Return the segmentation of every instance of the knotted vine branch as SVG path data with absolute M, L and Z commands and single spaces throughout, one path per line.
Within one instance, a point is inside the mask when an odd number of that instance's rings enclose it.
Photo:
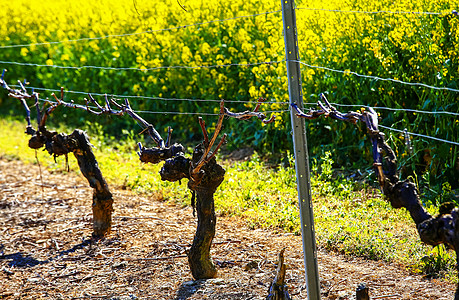
M 386 142 L 384 133 L 380 132 L 378 128 L 378 114 L 370 107 L 361 110 L 361 112 L 355 112 L 341 113 L 329 103 L 322 93 L 321 98 L 325 104 L 320 101 L 318 102 L 319 110 L 310 110 L 307 114 L 300 110 L 297 105 L 292 104 L 293 109 L 297 110 L 297 116 L 302 118 L 311 119 L 315 119 L 321 116 L 329 117 L 336 120 L 348 121 L 355 124 L 358 121 L 365 123 L 372 142 L 372 145 L 374 165 L 380 186 L 386 200 L 390 203 L 393 208 L 403 208 L 407 209 L 416 225 L 421 241 L 429 245 L 435 246 L 440 244 L 444 244 L 456 252 L 456 258 L 459 263 L 459 209 L 453 203 L 447 203 L 440 206 L 439 211 L 439 215 L 434 217 L 426 211 L 421 202 L 419 192 L 414 183 L 407 180 L 401 181 L 397 173 L 397 161 L 395 153 L 392 149 Z M 459 300 L 459 283 L 455 295 L 455 300 Z
M 8 91 L 9 96 L 20 100 L 25 108 L 27 124 L 26 133 L 32 136 L 29 141 L 29 147 L 33 149 L 38 149 L 44 146 L 50 155 L 53 155 L 54 159 L 58 156 L 65 155 L 67 162 L 67 157 L 68 153 L 72 152 L 77 160 L 80 170 L 88 181 L 93 190 L 93 202 L 92 206 L 93 214 L 93 236 L 97 238 L 102 237 L 110 232 L 111 228 L 111 217 L 113 209 L 113 200 L 112 195 L 96 161 L 89 139 L 85 132 L 78 129 L 74 130 L 70 135 L 49 131 L 46 127 L 46 122 L 48 118 L 55 109 L 60 106 L 65 106 L 89 110 L 89 107 L 84 107 L 71 103 L 67 103 L 63 100 L 64 96 L 63 88 L 59 99 L 55 94 L 52 94 L 56 102 L 45 100 L 43 107 L 40 111 L 39 102 L 39 94 L 34 92 L 28 93 L 24 85 L 20 83 L 21 90 L 10 88 L 4 79 L 5 71 L 3 71 L 0 83 L 4 89 Z M 37 129 L 33 128 L 30 118 L 30 110 L 26 100 L 34 98 L 37 111 Z

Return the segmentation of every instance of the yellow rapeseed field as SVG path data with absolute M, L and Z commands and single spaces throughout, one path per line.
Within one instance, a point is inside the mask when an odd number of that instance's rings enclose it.
M 175 1 L 115 1 L 103 0 L 73 2 L 52 0 L 42 1 L 18 1 L 4 2 L 0 15 L 3 21 L 0 25 L 1 45 L 28 44 L 67 41 L 63 43 L 1 49 L 1 60 L 32 63 L 44 65 L 117 67 L 142 69 L 166 66 L 202 66 L 282 61 L 284 56 L 280 2 L 263 0 L 255 1 L 232 1 L 229 5 L 218 1 L 182 1 L 183 8 Z M 457 47 L 447 47 L 446 42 L 457 45 L 457 20 L 450 20 L 450 31 L 445 33 L 443 26 L 445 16 L 455 8 L 455 1 L 379 1 L 372 3 L 360 0 L 329 0 L 325 1 L 298 1 L 297 17 L 302 60 L 308 64 L 356 71 L 351 66 L 358 67 L 368 75 L 391 75 L 397 79 L 418 81 L 430 77 L 444 77 L 454 70 L 448 69 L 448 61 L 457 58 Z M 67 71 L 64 78 L 56 69 L 31 67 L 19 68 L 23 76 L 33 74 L 33 81 L 48 87 L 65 84 L 69 89 L 88 90 L 87 76 L 100 77 L 97 92 L 121 93 L 126 92 L 152 96 L 241 99 L 248 100 L 263 96 L 280 102 L 287 101 L 285 63 L 268 65 L 185 70 L 120 71 Z M 305 86 L 315 86 L 330 91 L 333 87 L 320 87 L 325 72 L 312 68 L 304 68 Z M 400 14 L 381 13 L 375 14 L 356 13 L 355 11 L 430 12 L 445 13 L 445 15 Z M 274 12 L 247 18 L 240 18 L 223 22 L 206 22 L 266 12 Z M 205 24 L 164 31 L 160 30 L 197 23 Z M 413 72 L 404 71 L 398 76 L 401 61 Z M 116 37 L 93 40 L 89 39 L 109 35 Z M 15 65 L 2 64 L 14 72 Z M 89 40 L 75 42 L 69 41 L 84 38 Z M 133 34 L 123 38 L 116 35 Z M 350 12 L 327 11 L 337 9 Z M 323 90 L 310 90 L 312 94 Z M 430 68 L 429 75 L 423 72 Z
M 223 2 L 219 1 L 185 0 L 146 1 L 136 0 L 117 1 L 113 0 L 72 1 L 56 0 L 16 0 L 3 2 L 0 12 L 0 66 L 9 70 L 7 79 L 26 79 L 35 87 L 53 89 L 63 86 L 72 91 L 165 98 L 252 101 L 262 97 L 276 103 L 263 106 L 263 111 L 286 111 L 288 98 L 281 6 L 281 1 L 260 0 Z M 311 67 L 302 65 L 303 87 L 306 102 L 317 102 L 319 93 L 327 92 L 332 101 L 344 104 L 360 104 L 398 108 L 458 111 L 457 93 L 427 89 L 354 76 L 350 72 L 442 87 L 457 88 L 459 65 L 458 59 L 459 17 L 451 13 L 458 8 L 457 1 L 447 0 L 423 1 L 419 0 L 381 1 L 345 0 L 305 1 L 296 2 L 299 44 L 301 60 Z M 289 146 L 288 113 L 278 113 L 277 123 L 271 126 L 248 123 L 229 126 L 230 143 L 244 142 L 271 152 Z M 439 137 L 458 140 L 455 119 L 440 120 L 432 117 L 389 112 L 382 114 L 383 124 Z M 309 123 L 308 134 L 313 135 L 310 147 L 316 152 L 331 141 L 353 147 L 363 134 L 353 134 L 354 129 L 342 124 L 316 125 Z M 219 105 L 214 102 L 175 101 L 132 99 L 134 109 L 188 113 L 217 113 Z M 170 123 L 175 127 L 186 122 L 190 137 L 200 132 L 196 121 L 185 115 L 154 116 L 161 128 Z M 442 156 L 450 168 L 455 165 L 456 149 L 438 149 L 422 142 L 418 149 L 431 148 L 430 156 Z M 371 160 L 370 153 L 364 143 L 355 148 Z M 243 105 L 231 104 L 237 110 L 254 106 L 247 103 Z M 69 94 L 76 101 L 83 101 L 80 94 Z M 403 141 L 397 138 L 396 142 L 403 146 Z M 238 139 L 240 132 L 247 136 Z M 328 69 L 344 71 L 340 73 Z

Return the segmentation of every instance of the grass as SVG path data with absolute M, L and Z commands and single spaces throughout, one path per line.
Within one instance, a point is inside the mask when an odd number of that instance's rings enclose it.
M 404 209 L 398 210 L 393 209 L 381 197 L 379 191 L 364 184 L 353 182 L 343 177 L 333 176 L 331 153 L 326 153 L 321 160 L 313 162 L 311 180 L 317 243 L 320 247 L 352 255 L 402 264 L 415 272 L 457 280 L 454 269 L 455 259 L 453 251 L 446 251 L 443 246 L 432 248 L 421 243 L 412 220 Z M 265 164 L 256 153 L 250 161 L 238 162 L 230 162 L 217 158 L 226 169 L 225 180 L 214 197 L 218 215 L 230 215 L 242 217 L 249 227 L 256 228 L 260 227 L 286 231 L 299 234 L 299 215 L 297 203 L 295 170 L 291 167 L 270 167 Z M 101 134 L 100 128 L 88 125 L 92 142 L 96 147 L 95 154 L 104 176 L 110 186 L 132 189 L 137 192 L 145 193 L 165 201 L 170 201 L 180 205 L 189 205 L 190 193 L 185 183 L 173 183 L 161 181 L 158 174 L 161 165 L 143 164 L 139 161 L 135 152 L 136 145 L 133 134 L 126 132 L 124 140 L 116 141 Z M 24 124 L 16 121 L 0 119 L 0 159 L 18 159 L 30 164 L 36 164 L 36 154 L 41 165 L 52 170 L 65 173 L 67 169 L 63 158 L 58 158 L 57 162 L 44 151 L 35 151 L 27 147 L 28 137 L 24 133 Z M 69 155 L 70 171 L 80 175 L 75 158 Z M 60 132 L 71 133 L 70 129 L 60 128 Z M 428 207 L 430 213 L 435 213 L 435 207 Z M 293 165 L 293 158 L 289 156 L 290 165 Z

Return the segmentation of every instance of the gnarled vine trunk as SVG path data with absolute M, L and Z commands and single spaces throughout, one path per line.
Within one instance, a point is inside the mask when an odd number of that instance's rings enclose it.
M 452 249 L 456 251 L 456 259 L 459 263 L 459 228 L 458 224 L 459 216 L 459 209 L 452 204 L 444 205 L 440 207 L 440 214 L 434 217 L 427 212 L 422 205 L 416 187 L 412 182 L 406 181 L 398 181 L 394 184 L 387 181 L 383 188 L 383 190 L 386 198 L 394 208 L 401 208 L 403 207 L 407 209 L 416 225 L 417 230 L 420 237 L 421 241 L 429 245 L 435 246 L 440 244 L 444 244 Z M 455 295 L 455 300 L 459 300 L 459 283 Z M 456 268 L 459 273 L 458 264 Z
M 458 217 L 459 210 L 451 203 L 443 204 L 440 208 L 440 212 L 438 216 L 434 217 L 427 212 L 423 206 L 420 199 L 419 193 L 414 183 L 407 181 L 400 181 L 397 174 L 397 160 L 394 152 L 385 141 L 384 134 L 378 132 L 376 137 L 379 148 L 384 150 L 386 166 L 385 174 L 382 175 L 382 190 L 386 200 L 390 202 L 392 207 L 396 208 L 400 208 L 404 207 L 409 212 L 411 217 L 415 223 L 421 241 L 429 245 L 435 246 L 440 244 L 444 244 L 456 251 L 456 257 L 459 263 L 458 250 L 459 252 L 459 234 Z M 455 299 L 459 299 L 459 295 L 456 291 Z
M 210 250 L 213 239 L 215 235 L 216 227 L 216 218 L 214 206 L 214 198 L 213 196 L 214 192 L 206 188 L 198 188 L 195 190 L 196 194 L 196 210 L 198 221 L 197 227 L 191 248 L 190 249 L 187 254 L 190 267 L 193 277 L 197 279 L 201 279 L 214 278 L 217 273 L 215 266 L 212 261 L 210 255 Z
M 185 178 L 189 179 L 188 186 L 193 193 L 192 202 L 197 214 L 198 222 L 196 231 L 191 248 L 187 253 L 189 264 L 194 279 L 203 279 L 214 278 L 217 272 L 210 256 L 210 250 L 213 239 L 215 235 L 216 222 L 216 218 L 214 206 L 214 195 L 218 187 L 224 180 L 225 171 L 216 161 L 215 156 L 204 164 L 196 176 L 192 177 L 192 165 L 196 165 L 205 152 L 205 148 L 201 143 L 195 147 L 192 159 L 185 158 L 183 153 L 166 160 L 160 172 L 161 180 L 173 181 L 177 181 Z M 141 154 L 141 159 L 146 157 Z M 147 147 L 142 150 L 147 151 Z
M 384 133 L 380 132 L 378 128 L 378 115 L 371 106 L 361 112 L 349 112 L 345 114 L 340 112 L 328 102 L 325 95 L 321 94 L 321 98 L 325 104 L 320 101 L 318 103 L 321 109 L 304 113 L 295 105 L 291 105 L 298 111 L 297 116 L 309 119 L 315 119 L 323 115 L 331 117 L 333 119 L 347 121 L 354 123 L 361 121 L 365 123 L 372 141 L 374 166 L 377 177 L 385 198 L 395 208 L 406 208 L 414 222 L 421 240 L 426 244 L 434 246 L 444 244 L 455 251 L 457 262 L 459 262 L 459 208 L 455 207 L 455 203 L 446 203 L 441 205 L 439 209 L 439 215 L 434 217 L 425 210 L 420 200 L 419 193 L 414 183 L 407 181 L 400 181 L 397 171 L 397 159 L 395 153 L 392 149 L 386 142 Z M 455 295 L 455 300 L 459 300 L 459 283 Z M 459 268 L 456 263 L 456 268 L 459 273 Z
M 414 183 L 407 181 L 400 181 L 397 172 L 397 161 L 395 153 L 392 149 L 385 141 L 385 137 L 382 132 L 370 130 L 370 136 L 372 137 L 375 162 L 374 166 L 385 198 L 390 203 L 393 208 L 400 208 L 404 207 L 409 213 L 415 224 L 419 235 L 422 242 L 429 245 L 436 246 L 440 244 L 444 244 L 452 249 L 456 252 L 456 258 L 459 263 L 459 228 L 458 224 L 459 209 L 454 204 L 450 203 L 440 206 L 440 214 L 434 217 L 427 212 L 423 206 L 420 199 L 419 192 Z M 459 300 L 459 284 L 455 294 L 455 300 Z M 382 151 L 385 155 L 383 160 L 382 156 Z M 459 270 L 456 264 L 456 269 Z
M 29 141 L 29 147 L 33 149 L 38 149 L 44 146 L 49 153 L 54 156 L 65 155 L 72 152 L 77 160 L 80 170 L 87 180 L 89 184 L 93 189 L 93 201 L 92 205 L 93 217 L 93 236 L 97 238 L 102 237 L 110 232 L 111 228 L 113 205 L 113 200 L 112 195 L 98 165 L 98 163 L 95 157 L 88 137 L 84 131 L 77 129 L 70 135 L 60 134 L 48 131 L 43 125 L 37 133 L 33 129 L 28 128 L 27 132 L 33 135 Z
M 113 200 L 112 195 L 98 165 L 97 161 L 92 150 L 92 146 L 89 142 L 87 135 L 82 131 L 77 129 L 69 136 L 77 141 L 78 147 L 74 148 L 72 152 L 77 160 L 80 170 L 88 181 L 93 190 L 93 201 L 92 205 L 93 217 L 93 235 L 96 237 L 100 237 L 111 232 L 111 228 L 113 205 Z
M 218 187 L 223 182 L 225 171 L 221 166 L 217 164 L 214 158 L 202 168 L 204 175 L 199 184 L 196 187 L 191 180 L 188 187 L 196 194 L 195 204 L 198 221 L 197 228 L 191 248 L 187 254 L 190 267 L 194 278 L 201 279 L 214 278 L 217 272 L 210 256 L 210 250 L 213 239 L 215 235 L 216 219 L 214 204 L 214 195 Z M 193 155 L 193 163 L 196 164 L 204 152 L 204 147 L 198 144 Z
M 205 279 L 215 277 L 217 272 L 210 256 L 210 248 L 215 234 L 216 218 L 214 204 L 214 194 L 224 178 L 225 170 L 216 162 L 215 155 L 220 147 L 225 143 L 227 135 L 225 133 L 212 152 L 212 148 L 221 130 L 224 117 L 228 116 L 244 120 L 255 116 L 267 124 L 273 122 L 275 115 L 268 120 L 264 114 L 257 112 L 261 104 L 260 100 L 253 112 L 232 113 L 224 107 L 224 101 L 220 102 L 220 112 L 213 136 L 210 139 L 203 118 L 198 118 L 203 135 L 203 142 L 196 146 L 191 159 L 185 157 L 185 148 L 179 144 L 171 144 L 171 137 L 172 129 L 168 128 L 168 136 L 165 142 L 153 126 L 144 120 L 131 109 L 129 101 L 125 100 L 125 105 L 120 105 L 113 101 L 111 102 L 121 111 L 128 114 L 143 126 L 153 140 L 157 143 L 158 147 L 146 148 L 139 143 L 139 157 L 142 162 L 156 164 L 164 160 L 164 164 L 160 170 L 161 180 L 168 181 L 179 181 L 185 178 L 189 179 L 188 186 L 192 193 L 192 207 L 197 210 L 198 223 L 192 246 L 187 254 L 190 267 L 194 279 Z M 105 112 L 119 114 L 112 111 L 107 104 Z

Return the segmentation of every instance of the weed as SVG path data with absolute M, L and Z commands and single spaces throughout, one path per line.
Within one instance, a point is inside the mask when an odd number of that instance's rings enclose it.
M 419 271 L 426 275 L 430 277 L 438 277 L 442 275 L 444 276 L 448 271 L 452 273 L 455 268 L 455 264 L 453 263 L 454 259 L 451 254 L 452 253 L 447 251 L 444 245 L 440 245 L 433 247 L 429 254 L 422 257 L 421 262 L 419 266 Z

